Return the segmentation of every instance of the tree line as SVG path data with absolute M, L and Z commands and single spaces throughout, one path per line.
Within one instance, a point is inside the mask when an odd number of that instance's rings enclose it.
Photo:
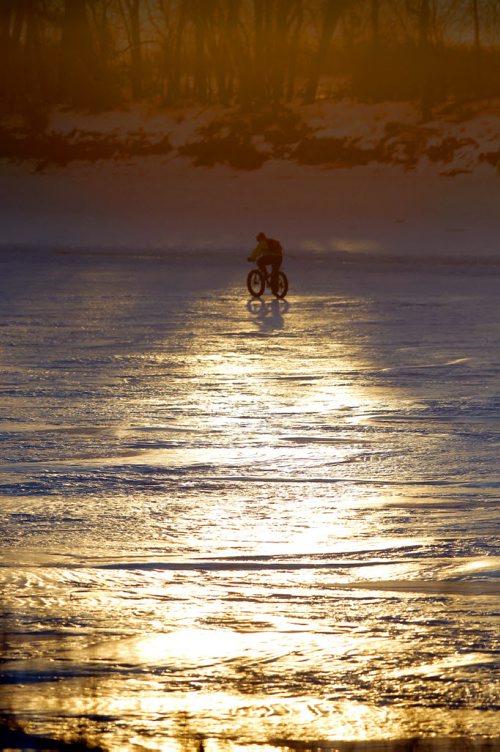
M 106 109 L 147 98 L 156 98 L 159 105 L 171 107 L 212 103 L 247 106 L 258 104 L 282 105 L 294 101 L 309 103 L 320 97 L 350 95 L 373 100 L 385 98 L 419 98 L 424 114 L 437 102 L 450 96 L 466 97 L 500 95 L 500 0 L 2 0 L 0 7 L 0 111 L 5 114 L 62 106 L 95 110 Z

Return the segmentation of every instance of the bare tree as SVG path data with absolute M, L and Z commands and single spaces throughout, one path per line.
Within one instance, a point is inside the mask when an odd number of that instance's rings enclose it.
M 336 73 L 335 53 L 342 53 L 344 66 L 351 66 L 351 81 L 364 96 L 390 95 L 419 97 L 423 117 L 430 117 L 433 102 L 441 96 L 439 77 L 451 90 L 499 93 L 498 79 L 493 74 L 500 43 L 500 0 L 305 0 L 0 0 L 0 110 L 23 112 L 34 102 L 65 102 L 77 107 L 112 107 L 123 95 L 135 100 L 147 95 L 160 96 L 169 106 L 185 101 L 230 103 L 238 102 L 248 105 L 291 102 L 299 89 L 306 103 L 315 100 L 322 76 Z M 470 50 L 477 51 L 473 74 L 470 67 Z M 345 35 L 339 40 L 338 28 L 342 23 Z M 470 74 L 459 76 L 459 66 Z M 341 44 L 349 42 L 348 54 Z
M 60 70 L 63 97 L 74 106 L 81 107 L 91 107 L 95 100 L 95 87 L 97 76 L 96 59 L 87 11 L 87 5 L 86 0 L 64 0 L 62 23 Z
M 335 31 L 338 23 L 342 15 L 352 2 L 352 0 L 324 0 L 323 13 L 320 38 L 316 53 L 313 58 L 309 76 L 305 91 L 305 102 L 311 102 L 315 99 L 323 66 Z
M 478 0 L 471 0 L 471 10 L 473 21 L 474 44 L 476 52 L 479 53 L 481 48 L 480 33 L 480 20 Z
M 301 34 L 303 29 L 304 17 L 304 9 L 302 0 L 297 0 L 293 5 L 290 20 L 290 38 L 288 56 L 288 64 L 285 99 L 289 102 L 294 98 L 298 64 L 300 49 Z
M 143 62 L 141 32 L 141 0 L 119 0 L 120 9 L 124 20 L 127 35 L 129 43 L 130 55 L 130 75 L 132 95 L 134 99 L 138 99 L 142 97 L 143 91 Z
M 372 44 L 373 48 L 377 48 L 379 46 L 380 32 L 380 0 L 370 0 L 370 14 L 371 36 Z
M 22 59 L 22 37 L 27 11 L 25 2 L 17 3 L 13 0 L 5 0 L 0 12 L 0 84 L 3 94 L 4 103 L 6 107 L 16 106 L 20 98 L 19 86 L 14 83 L 19 75 Z

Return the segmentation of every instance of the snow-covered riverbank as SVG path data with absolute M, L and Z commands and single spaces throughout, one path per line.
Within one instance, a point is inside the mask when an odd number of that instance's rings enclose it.
M 153 249 L 172 248 L 248 248 L 260 228 L 283 239 L 285 247 L 298 250 L 317 249 L 411 254 L 480 256 L 498 253 L 500 178 L 494 164 L 499 149 L 500 116 L 494 103 L 482 110 L 443 114 L 433 123 L 420 125 L 414 107 L 392 104 L 367 106 L 341 103 L 315 106 L 303 114 L 310 135 L 278 131 L 252 124 L 255 134 L 241 135 L 241 118 L 231 125 L 211 125 L 217 115 L 212 111 L 164 114 L 140 111 L 87 116 L 70 113 L 54 115 L 50 127 L 71 144 L 88 134 L 130 145 L 131 133 L 150 145 L 167 138 L 173 147 L 165 153 L 69 162 L 63 166 L 34 159 L 17 163 L 3 162 L 0 171 L 2 245 Z M 264 157 L 259 169 L 237 169 L 231 162 L 231 150 L 238 138 Z M 196 157 L 180 154 L 187 144 L 208 143 L 213 144 L 208 166 L 193 166 Z M 231 142 L 227 129 L 239 127 Z M 279 135 L 290 144 L 280 147 Z

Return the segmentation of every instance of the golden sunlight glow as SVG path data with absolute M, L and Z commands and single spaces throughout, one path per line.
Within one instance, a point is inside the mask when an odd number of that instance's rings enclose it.
M 455 651 L 442 627 L 451 611 L 458 626 L 468 613 L 458 598 L 469 594 L 469 582 L 495 573 L 500 561 L 492 557 L 455 559 L 439 546 L 437 530 L 447 530 L 449 505 L 463 503 L 453 484 L 434 483 L 444 428 L 419 433 L 401 430 L 402 423 L 420 420 L 418 396 L 388 374 L 366 324 L 381 313 L 352 294 L 312 295 L 296 293 L 287 305 L 267 300 L 247 303 L 229 287 L 219 292 L 215 314 L 206 300 L 193 295 L 171 326 L 156 325 L 154 337 L 125 354 L 121 335 L 117 355 L 107 356 L 98 376 L 91 362 L 89 379 L 111 384 L 106 428 L 83 426 L 89 455 L 48 459 L 42 470 L 51 479 L 59 474 L 61 488 L 76 479 L 62 511 L 59 496 L 37 494 L 5 502 L 6 514 L 50 538 L 52 549 L 25 555 L 23 568 L 9 554 L 2 557 L 12 602 L 21 591 L 41 624 L 45 615 L 52 625 L 22 657 L 5 663 L 4 670 L 20 677 L 41 677 L 51 691 L 35 692 L 30 681 L 11 682 L 9 702 L 28 719 L 42 716 L 70 738 L 77 717 L 102 730 L 102 747 L 130 752 L 139 749 L 175 752 L 240 752 L 307 751 L 311 744 L 413 738 L 427 720 L 432 703 L 432 731 L 446 736 L 465 726 L 470 735 L 492 734 L 498 719 L 463 703 L 470 671 L 492 664 L 487 650 Z M 83 497 L 88 507 L 91 533 L 74 552 L 60 546 L 67 531 L 80 531 Z M 426 681 L 459 676 L 453 703 L 438 703 L 445 681 L 428 688 Z M 127 359 L 122 397 L 115 399 L 116 359 Z M 120 310 L 130 320 L 135 302 L 132 292 Z M 106 300 L 95 318 L 99 330 L 108 304 Z M 426 515 L 439 492 L 433 510 L 435 527 L 429 526 Z M 19 514 L 19 502 L 30 508 L 30 515 Z M 460 365 L 463 361 L 442 356 L 444 361 Z

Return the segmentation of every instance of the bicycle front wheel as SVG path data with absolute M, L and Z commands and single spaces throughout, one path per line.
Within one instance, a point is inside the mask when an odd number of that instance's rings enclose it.
M 259 297 L 263 294 L 265 286 L 265 281 L 264 277 L 261 272 L 257 269 L 253 269 L 248 273 L 247 278 L 247 286 L 248 290 L 253 297 Z
M 285 298 L 288 291 L 288 280 L 286 274 L 280 270 L 278 277 L 278 285 L 276 290 L 272 290 L 277 298 L 281 299 Z

